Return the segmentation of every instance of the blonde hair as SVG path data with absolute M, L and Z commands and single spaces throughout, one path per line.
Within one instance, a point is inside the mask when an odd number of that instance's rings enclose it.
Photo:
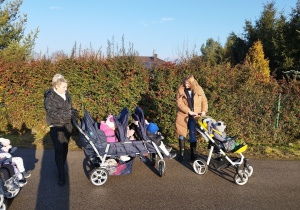
M 68 83 L 66 79 L 65 79 L 63 75 L 59 74 L 57 74 L 53 77 L 52 82 L 53 89 L 54 87 L 55 89 L 57 85 L 58 86 L 63 82 Z
M 182 85 L 185 87 L 186 82 L 189 82 L 190 84 L 191 91 L 192 89 L 193 91 L 196 87 L 197 82 L 196 81 L 193 75 L 188 75 L 187 78 L 186 76 L 182 82 Z

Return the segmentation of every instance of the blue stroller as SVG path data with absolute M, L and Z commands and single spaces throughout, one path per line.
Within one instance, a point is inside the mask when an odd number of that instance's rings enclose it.
M 134 115 L 138 118 L 139 127 L 141 136 L 141 140 L 136 140 L 132 141 L 127 138 L 127 130 L 129 115 L 129 111 L 126 107 L 119 113 L 118 117 L 114 117 L 117 128 L 116 129 L 116 135 L 118 138 L 119 142 L 108 142 L 104 132 L 99 127 L 99 123 L 95 122 L 86 109 L 83 118 L 78 125 L 76 119 L 72 120 L 74 125 L 79 131 L 79 137 L 83 145 L 85 154 L 89 161 L 95 168 L 89 172 L 89 179 L 93 185 L 100 186 L 106 183 L 109 176 L 113 176 L 131 174 L 134 158 L 139 155 L 142 161 L 146 161 L 145 155 L 150 154 L 154 154 L 152 160 L 152 161 L 157 161 L 154 159 L 158 156 L 161 158 L 158 161 L 158 170 L 161 177 L 165 174 L 165 162 L 160 148 L 153 142 L 147 138 L 145 120 L 143 112 L 138 106 L 134 111 Z M 121 161 L 120 156 L 127 156 L 131 159 L 127 161 Z

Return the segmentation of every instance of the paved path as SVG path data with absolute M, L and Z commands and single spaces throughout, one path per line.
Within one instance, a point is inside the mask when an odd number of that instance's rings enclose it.
M 68 183 L 63 187 L 57 186 L 57 175 L 54 160 L 54 150 L 18 149 L 15 154 L 24 158 L 26 168 L 33 174 L 28 180 L 28 184 L 24 186 L 19 195 L 9 202 L 9 209 L 14 210 L 35 209 L 42 210 L 53 209 L 57 210 L 98 209 L 299 209 L 300 203 L 300 161 L 249 160 L 255 171 L 245 186 L 238 186 L 233 182 L 234 168 L 229 168 L 219 172 L 210 169 L 206 175 L 201 176 L 194 173 L 188 160 L 182 163 L 166 159 L 166 173 L 164 177 L 159 177 L 156 168 L 142 162 L 136 157 L 133 166 L 133 171 L 132 175 L 116 176 L 110 176 L 106 184 L 100 187 L 96 187 L 89 182 L 86 173 L 89 169 L 82 151 L 70 151 L 68 157 Z

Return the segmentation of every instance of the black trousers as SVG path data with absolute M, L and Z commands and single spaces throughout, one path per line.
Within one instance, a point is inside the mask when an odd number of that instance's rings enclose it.
M 59 175 L 60 176 L 64 175 L 64 168 L 68 152 L 68 144 L 71 136 L 72 130 L 72 124 L 70 123 L 60 127 L 50 127 L 50 135 L 55 151 L 55 160 Z

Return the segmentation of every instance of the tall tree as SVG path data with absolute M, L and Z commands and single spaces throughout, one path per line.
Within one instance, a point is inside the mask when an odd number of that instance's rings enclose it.
M 259 19 L 255 21 L 255 25 L 253 27 L 250 21 L 246 21 L 246 25 L 244 29 L 246 34 L 245 35 L 249 47 L 253 45 L 258 39 L 262 42 L 264 49 L 265 54 L 266 56 L 270 61 L 270 67 L 273 71 L 274 70 L 278 67 L 275 63 L 275 57 L 274 52 L 275 48 L 273 40 L 275 39 L 276 32 L 275 34 L 276 29 L 277 17 L 276 19 L 277 11 L 274 0 L 271 2 L 264 5 L 263 6 L 263 11 Z
M 300 0 L 298 0 L 296 4 L 296 7 L 292 9 L 292 13 L 290 15 L 290 20 L 287 24 L 286 33 L 286 38 L 287 58 L 288 58 L 285 64 L 287 68 L 284 70 L 290 70 L 294 68 L 300 71 Z
M 246 54 L 248 50 L 247 42 L 243 39 L 242 38 L 237 36 L 233 31 L 227 39 L 224 50 L 225 50 L 224 60 L 231 63 L 231 64 L 235 65 L 245 60 Z
M 207 40 L 205 46 L 204 43 L 201 47 L 202 59 L 207 62 L 214 66 L 215 65 L 222 63 L 224 58 L 224 50 L 220 43 L 216 41 L 215 41 L 211 38 Z
M 24 1 L 20 0 L 17 0 L 5 2 L 5 0 L 0 0 L 0 53 L 2 57 L 11 58 L 17 57 L 22 59 L 26 59 L 30 56 L 35 43 L 35 39 L 37 38 L 38 28 L 33 32 L 32 30 L 26 37 L 24 34 L 25 28 L 27 21 L 27 14 L 20 15 L 20 7 Z
M 261 80 L 261 81 L 265 81 L 268 82 L 270 78 L 270 74 L 269 61 L 268 59 L 265 59 L 263 48 L 261 41 L 258 40 L 258 41 L 253 44 L 253 45 L 249 50 L 249 51 L 246 56 L 246 61 L 252 68 L 258 76 Z

